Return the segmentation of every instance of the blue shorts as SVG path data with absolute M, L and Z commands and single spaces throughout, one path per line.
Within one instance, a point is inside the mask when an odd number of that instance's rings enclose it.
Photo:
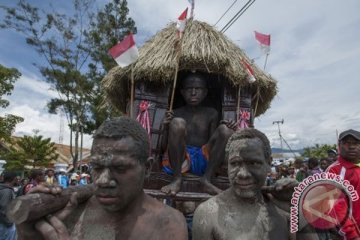
M 182 173 L 189 172 L 199 176 L 205 175 L 204 174 L 207 167 L 208 157 L 206 144 L 202 147 L 186 146 L 186 154 L 185 159 L 182 165 L 182 169 L 181 171 Z M 170 165 L 170 163 L 166 156 L 162 162 L 163 168 L 161 169 L 168 174 L 173 175 L 173 171 Z

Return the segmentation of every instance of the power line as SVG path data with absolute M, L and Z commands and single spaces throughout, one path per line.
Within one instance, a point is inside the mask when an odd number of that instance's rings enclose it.
M 214 25 L 215 27 L 219 22 L 227 13 L 233 6 L 238 0 L 235 0 L 230 6 L 218 20 Z
M 223 33 L 224 33 L 237 21 L 239 17 L 243 15 L 243 13 L 245 13 L 248 8 L 256 1 L 254 0 L 249 0 L 235 15 L 223 28 L 221 31 Z

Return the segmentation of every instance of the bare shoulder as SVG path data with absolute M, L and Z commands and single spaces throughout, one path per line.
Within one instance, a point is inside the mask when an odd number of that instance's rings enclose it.
M 213 239 L 212 235 L 217 224 L 217 219 L 216 221 L 218 210 L 219 212 L 218 196 L 215 196 L 204 202 L 199 205 L 195 211 L 193 220 L 192 235 L 194 240 L 207 239 Z
M 215 196 L 202 203 L 197 207 L 195 212 L 194 215 L 203 216 L 210 216 L 218 211 L 219 207 L 219 205 L 218 201 L 220 200 L 218 196 Z
M 160 233 L 162 237 L 161 239 L 167 239 L 178 240 L 187 239 L 187 227 L 185 219 L 182 213 L 179 211 L 166 205 L 159 201 L 147 195 L 145 206 L 147 214 L 146 220 L 149 225 L 155 227 L 156 231 Z

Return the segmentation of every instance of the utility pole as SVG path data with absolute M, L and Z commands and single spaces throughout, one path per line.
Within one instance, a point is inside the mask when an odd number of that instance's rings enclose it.
M 287 146 L 294 156 L 295 158 L 296 156 L 296 155 L 291 148 L 287 142 L 283 137 L 281 134 L 280 125 L 281 123 L 282 125 L 284 123 L 284 119 L 280 120 L 282 121 L 273 121 L 273 124 L 277 124 L 278 126 L 278 132 L 280 140 L 281 147 L 281 151 L 283 151 L 283 146 L 282 141 L 284 141 Z
M 283 138 L 282 137 L 280 128 L 280 124 L 283 124 L 284 123 L 284 119 L 280 120 L 282 121 L 273 121 L 273 125 L 276 124 L 277 124 L 278 128 L 278 132 L 280 140 L 281 151 L 283 150 L 283 146 L 282 141 Z

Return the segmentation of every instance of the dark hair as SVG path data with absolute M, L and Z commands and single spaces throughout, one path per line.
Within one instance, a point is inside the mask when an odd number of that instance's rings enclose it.
M 6 183 L 12 182 L 17 176 L 15 172 L 12 172 L 8 171 L 10 172 L 5 172 L 3 176 L 3 181 Z
M 319 165 L 319 162 L 317 158 L 312 157 L 308 159 L 308 164 L 309 168 L 311 168 L 315 167 Z
M 272 160 L 271 155 L 271 150 L 270 143 L 268 139 L 265 134 L 256 129 L 250 128 L 245 128 L 247 129 L 242 129 L 233 133 L 231 137 L 229 139 L 226 146 L 225 151 L 225 159 L 228 159 L 229 149 L 230 151 L 230 146 L 233 141 L 244 139 L 253 139 L 257 138 L 263 143 L 263 147 L 265 158 L 270 166 Z
M 207 79 L 205 75 L 206 74 L 203 74 L 199 72 L 195 72 L 195 73 L 190 72 L 185 75 L 184 76 L 181 82 L 180 83 L 180 87 L 181 89 L 185 87 L 184 86 L 185 82 L 195 77 L 196 78 L 202 79 L 205 83 L 205 86 L 208 87 L 208 84 Z
M 36 179 L 36 177 L 44 174 L 43 170 L 39 169 L 32 169 L 30 173 L 30 178 L 32 179 Z
M 94 139 L 100 138 L 104 138 L 121 139 L 127 137 L 132 137 L 135 143 L 136 149 L 135 154 L 140 159 L 138 159 L 141 163 L 145 163 L 145 162 L 149 155 L 149 137 L 145 129 L 135 120 L 131 118 L 122 116 L 124 117 L 115 118 L 110 120 L 105 121 L 96 131 L 94 135 Z

